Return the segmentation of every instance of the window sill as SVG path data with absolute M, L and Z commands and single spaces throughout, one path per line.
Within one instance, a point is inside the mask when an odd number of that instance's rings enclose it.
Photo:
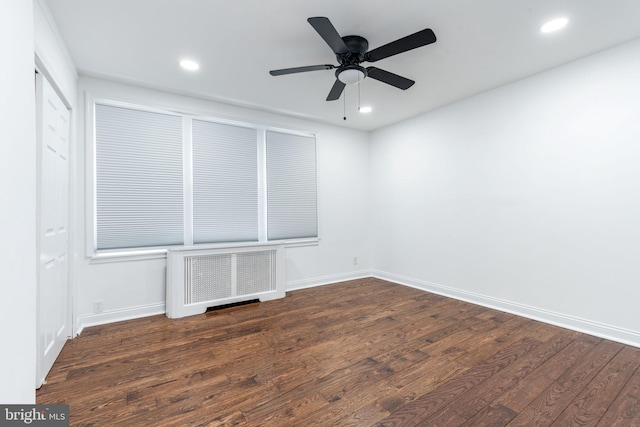
M 291 248 L 309 246 L 318 246 L 320 242 L 321 238 L 308 238 L 306 239 L 296 239 L 283 241 L 279 242 L 285 246 L 285 248 Z
M 148 260 L 157 259 L 166 259 L 167 249 L 165 248 L 155 249 L 138 249 L 124 250 L 102 251 L 95 254 L 89 258 L 89 262 L 92 264 L 110 263 L 128 261 Z
M 100 251 L 89 258 L 90 264 L 97 264 L 158 259 L 166 259 L 168 250 L 173 249 L 179 250 L 202 249 L 222 249 L 277 245 L 282 245 L 286 248 L 292 248 L 319 245 L 320 238 L 309 238 L 305 239 L 298 239 L 262 242 L 244 242 L 232 243 L 210 244 L 202 244 L 190 246 L 177 246 L 147 249 L 133 249 Z

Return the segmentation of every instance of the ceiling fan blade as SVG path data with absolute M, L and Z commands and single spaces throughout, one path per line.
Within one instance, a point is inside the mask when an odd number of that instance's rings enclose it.
M 336 80 L 326 99 L 326 101 L 331 101 L 338 100 L 340 97 L 346 85 L 342 82 L 340 80 L 336 79 Z
M 349 49 L 340 36 L 337 31 L 328 18 L 324 17 L 312 17 L 307 20 L 335 53 L 336 55 L 343 55 L 349 53 Z
M 430 29 L 425 29 L 415 33 L 384 45 L 370 51 L 365 54 L 365 61 L 373 62 L 401 53 L 420 47 L 433 43 L 437 40 L 434 32 Z
M 410 88 L 415 82 L 415 81 L 406 78 L 384 70 L 374 67 L 367 67 L 367 76 L 374 79 L 393 86 L 403 90 Z
M 335 68 L 332 64 L 325 64 L 323 65 L 319 65 L 298 67 L 282 69 L 268 71 L 272 76 L 276 76 L 296 73 L 312 71 L 321 70 L 327 70 Z

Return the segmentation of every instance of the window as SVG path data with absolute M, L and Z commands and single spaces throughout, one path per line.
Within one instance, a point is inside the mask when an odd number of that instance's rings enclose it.
M 184 235 L 184 193 L 182 159 L 182 117 L 104 105 L 96 105 L 96 173 L 97 249 L 127 248 L 182 244 Z
M 192 139 L 193 144 L 193 243 L 202 243 L 248 241 L 258 241 L 258 171 L 257 130 L 193 119 Z
M 94 251 L 213 243 L 248 242 L 317 238 L 316 140 L 314 135 L 270 129 L 257 126 L 217 121 L 209 118 L 146 110 L 142 108 L 97 102 L 95 106 L 95 226 Z
M 316 152 L 315 147 L 315 138 L 272 131 L 267 131 L 266 136 L 267 203 L 268 220 L 267 227 L 269 240 L 313 237 L 317 236 Z

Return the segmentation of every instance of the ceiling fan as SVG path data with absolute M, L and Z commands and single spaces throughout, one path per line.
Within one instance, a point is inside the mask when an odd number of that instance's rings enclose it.
M 417 48 L 436 42 L 436 37 L 432 29 L 425 29 L 389 43 L 372 50 L 368 52 L 368 42 L 364 37 L 353 35 L 341 37 L 328 18 L 324 17 L 312 17 L 307 20 L 334 52 L 339 63 L 338 67 L 330 64 L 306 66 L 274 70 L 270 71 L 271 76 L 277 76 L 310 71 L 335 69 L 336 80 L 327 97 L 327 102 L 339 99 L 346 85 L 360 83 L 366 76 L 404 90 L 412 86 L 414 81 L 379 68 L 371 66 L 366 68 L 360 65 L 363 62 L 373 62 Z

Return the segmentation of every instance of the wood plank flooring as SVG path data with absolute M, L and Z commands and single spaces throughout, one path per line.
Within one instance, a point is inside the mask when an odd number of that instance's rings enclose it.
M 640 349 L 371 278 L 291 292 L 284 299 L 246 305 L 175 320 L 157 316 L 90 328 L 66 345 L 36 398 L 39 404 L 69 403 L 72 426 L 467 426 L 640 426 Z

